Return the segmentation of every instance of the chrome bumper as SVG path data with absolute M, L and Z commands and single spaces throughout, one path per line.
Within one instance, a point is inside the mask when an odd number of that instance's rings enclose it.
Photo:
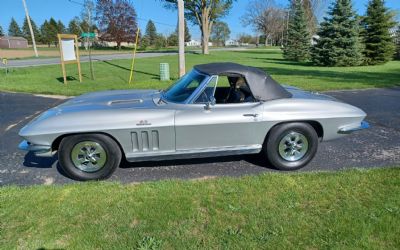
M 338 132 L 340 134 L 349 134 L 356 131 L 370 128 L 370 126 L 368 122 L 364 121 L 362 121 L 359 126 L 353 127 L 355 126 L 347 126 L 339 129 Z
M 38 145 L 32 144 L 25 140 L 23 140 L 19 145 L 18 147 L 20 150 L 29 151 L 33 152 L 36 156 L 49 157 L 51 157 L 53 154 L 51 148 L 51 146 L 45 145 Z

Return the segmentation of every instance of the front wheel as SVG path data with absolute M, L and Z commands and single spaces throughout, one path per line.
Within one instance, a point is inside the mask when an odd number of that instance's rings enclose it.
M 99 134 L 82 134 L 80 135 L 74 135 L 66 137 L 61 141 L 58 154 L 60 166 L 65 173 L 73 179 L 85 181 L 88 180 L 98 180 L 105 179 L 112 175 L 112 174 L 119 165 L 121 160 L 121 151 L 117 143 L 111 138 L 105 135 Z
M 287 171 L 300 169 L 310 162 L 316 154 L 318 146 L 318 135 L 312 126 L 306 123 L 287 123 L 285 124 L 279 125 L 272 128 L 266 141 L 263 151 L 266 155 L 270 163 L 279 170 L 285 170 Z

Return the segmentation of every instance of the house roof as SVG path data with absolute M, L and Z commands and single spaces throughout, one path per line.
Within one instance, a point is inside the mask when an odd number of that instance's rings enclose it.
M 1 37 L 0 38 L 2 40 L 21 40 L 26 41 L 28 40 L 22 37 L 7 36 L 3 36 Z

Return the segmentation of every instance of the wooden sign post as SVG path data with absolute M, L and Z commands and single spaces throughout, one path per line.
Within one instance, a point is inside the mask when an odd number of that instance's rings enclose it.
M 77 35 L 69 34 L 58 34 L 58 38 L 60 51 L 61 61 L 61 65 L 63 74 L 64 84 L 67 84 L 67 79 L 65 65 L 68 64 L 77 63 L 78 67 L 79 79 L 80 82 L 82 82 L 81 68 L 80 63 L 79 52 L 79 48 L 78 44 Z

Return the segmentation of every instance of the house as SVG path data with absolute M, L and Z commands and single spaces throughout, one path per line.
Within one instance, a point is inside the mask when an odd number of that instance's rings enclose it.
M 185 43 L 186 46 L 188 47 L 192 47 L 201 46 L 201 42 L 197 40 L 193 40 L 194 39 L 190 40 L 191 41 Z
M 28 40 L 22 37 L 18 37 L 2 36 L 4 37 L 0 37 L 0 48 L 12 49 L 27 48 L 28 48 Z
M 240 45 L 238 41 L 230 39 L 230 40 L 225 41 L 225 46 L 239 46 Z

